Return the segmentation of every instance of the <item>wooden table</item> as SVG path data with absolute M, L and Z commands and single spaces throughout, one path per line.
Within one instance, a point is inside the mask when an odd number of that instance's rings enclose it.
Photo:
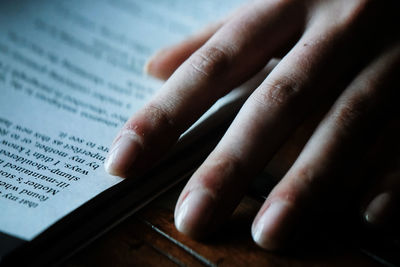
M 376 262 L 362 253 L 356 248 L 341 241 L 337 244 L 330 244 L 330 242 L 323 242 L 316 247 L 304 250 L 300 253 L 282 254 L 264 251 L 256 246 L 251 239 L 250 230 L 251 221 L 261 203 L 248 195 L 244 199 L 228 223 L 210 240 L 199 242 L 191 239 L 179 233 L 174 227 L 173 210 L 180 188 L 176 188 L 159 198 L 74 256 L 66 262 L 64 266 L 199 266 L 345 266 L 379 266 Z

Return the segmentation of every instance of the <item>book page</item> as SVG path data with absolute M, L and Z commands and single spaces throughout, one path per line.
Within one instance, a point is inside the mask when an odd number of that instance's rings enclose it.
M 124 122 L 149 99 L 160 86 L 160 82 L 142 74 L 142 70 L 146 59 L 159 48 L 177 42 L 207 23 L 220 17 L 239 3 L 231 0 L 217 1 L 154 0 L 150 1 L 116 0 L 81 0 L 63 1 L 59 0 L 15 1 L 8 0 L 0 3 L 0 228 L 1 232 L 26 240 L 31 240 L 55 222 L 101 192 L 121 181 L 119 177 L 113 177 L 105 173 L 103 165 L 110 143 Z

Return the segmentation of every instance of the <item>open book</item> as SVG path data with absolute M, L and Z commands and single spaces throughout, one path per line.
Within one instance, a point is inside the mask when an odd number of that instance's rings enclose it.
M 64 1 L 58 0 L 18 1 L 10 0 L 0 3 L 0 227 L 0 255 L 3 260 L 22 253 L 32 256 L 31 260 L 40 255 L 42 262 L 48 263 L 62 256 L 59 251 L 74 250 L 141 206 L 161 192 L 167 189 L 192 170 L 213 144 L 211 136 L 222 122 L 233 115 L 238 105 L 258 82 L 256 78 L 219 101 L 182 137 L 173 151 L 142 179 L 123 179 L 106 174 L 103 165 L 110 143 L 123 123 L 151 97 L 162 83 L 141 73 L 146 59 L 159 48 L 176 42 L 213 20 L 221 16 L 239 3 L 231 0 L 217 1 L 154 0 L 150 1 L 118 0 L 82 0 Z M 187 149 L 196 143 L 196 151 Z

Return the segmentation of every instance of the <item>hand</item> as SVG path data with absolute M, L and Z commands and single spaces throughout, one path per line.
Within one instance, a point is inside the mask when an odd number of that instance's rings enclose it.
M 114 142 L 105 167 L 111 174 L 127 176 L 147 169 L 169 149 L 189 126 L 217 100 L 236 86 L 249 79 L 274 57 L 284 55 L 279 63 L 247 100 L 219 144 L 193 175 L 181 194 L 176 207 L 175 218 L 178 230 L 191 236 L 200 237 L 216 229 L 232 212 L 244 194 L 251 179 L 261 171 L 281 145 L 300 124 L 318 110 L 328 110 L 294 163 L 269 195 L 253 222 L 252 232 L 255 242 L 266 249 L 278 249 L 282 247 L 301 221 L 307 220 L 306 214 L 316 205 L 324 206 L 324 201 L 330 197 L 343 198 L 351 188 L 355 194 L 361 187 L 368 198 L 364 215 L 370 223 L 382 222 L 399 202 L 400 178 L 398 170 L 394 169 L 391 175 L 376 178 L 374 187 L 365 189 L 365 181 L 352 175 L 356 169 L 366 169 L 366 155 L 390 120 L 398 114 L 394 102 L 398 99 L 398 85 L 400 81 L 400 23 L 396 13 L 400 10 L 398 1 L 360 0 L 260 0 L 245 5 L 223 21 L 177 45 L 160 51 L 147 65 L 148 73 L 168 80 L 153 99 L 127 122 Z

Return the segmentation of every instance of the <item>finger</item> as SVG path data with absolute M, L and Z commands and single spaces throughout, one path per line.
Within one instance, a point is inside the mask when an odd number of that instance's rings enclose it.
M 167 80 L 178 67 L 192 54 L 202 46 L 206 43 L 215 32 L 225 23 L 221 21 L 221 22 L 210 25 L 200 32 L 178 44 L 163 49 L 158 51 L 149 59 L 144 68 L 144 71 L 148 74 L 162 80 Z
M 173 46 L 164 48 L 158 51 L 152 56 L 149 58 L 144 67 L 144 72 L 149 75 L 162 80 L 167 80 L 179 66 L 210 39 L 225 23 L 238 14 L 240 14 L 241 8 L 238 8 L 236 11 L 222 20 L 216 23 L 212 23 L 198 33 Z M 279 49 L 275 56 L 279 58 L 283 56 L 290 46 L 285 47 Z
M 138 172 L 147 168 L 152 164 L 175 143 L 181 133 L 192 124 L 217 100 L 236 86 L 248 79 L 265 66 L 268 61 L 277 49 L 300 30 L 304 16 L 300 8 L 290 1 L 260 1 L 246 7 L 237 17 L 224 24 L 221 28 L 209 41 L 192 55 L 178 68 L 153 99 L 141 110 L 127 122 L 116 139 L 106 162 L 106 169 L 114 175 L 127 176 L 132 174 L 131 170 Z M 288 22 L 285 16 L 289 16 L 298 23 Z
M 390 223 L 390 220 L 395 218 L 394 217 L 400 203 L 399 195 L 400 197 L 400 171 L 397 170 L 386 175 L 378 186 L 378 190 L 376 190 L 375 195 L 370 201 L 364 213 L 365 220 L 369 223 L 373 225 L 378 225 L 382 226 Z
M 306 219 L 305 215 L 315 203 L 322 205 L 320 198 L 325 195 L 342 198 L 345 191 L 339 189 L 350 182 L 339 178 L 348 176 L 351 169 L 357 164 L 357 160 L 362 158 L 363 152 L 372 139 L 372 135 L 368 134 L 379 128 L 380 123 L 385 119 L 384 105 L 394 96 L 389 95 L 395 90 L 387 90 L 398 82 L 398 67 L 400 63 L 400 47 L 398 46 L 386 53 L 361 73 L 341 96 L 311 138 L 295 163 L 279 184 L 273 190 L 260 210 L 254 221 L 252 228 L 253 237 L 256 243 L 267 249 L 274 249 L 281 248 L 293 232 L 296 226 Z
M 369 223 L 376 226 L 386 226 L 394 222 L 395 218 L 395 212 L 400 202 L 400 159 L 398 155 L 400 148 L 398 138 L 400 134 L 400 120 L 396 119 L 390 122 L 381 135 L 379 145 L 379 149 L 375 155 L 374 165 L 378 165 L 379 172 L 373 174 L 376 181 L 371 187 L 371 192 L 369 193 L 367 205 L 364 211 L 364 218 Z
M 246 102 L 223 138 L 215 149 L 192 177 L 180 196 L 175 211 L 175 222 L 178 230 L 195 237 L 200 236 L 224 221 L 241 198 L 251 177 L 260 172 L 274 153 L 297 125 L 303 120 L 319 100 L 324 98 L 327 90 L 318 90 L 326 87 L 339 79 L 342 73 L 347 71 L 346 67 L 340 68 L 342 58 L 333 53 L 333 44 L 337 44 L 341 35 L 335 26 L 317 21 L 310 26 L 296 45 L 284 58 Z M 333 71 L 326 67 L 325 62 L 331 62 Z

